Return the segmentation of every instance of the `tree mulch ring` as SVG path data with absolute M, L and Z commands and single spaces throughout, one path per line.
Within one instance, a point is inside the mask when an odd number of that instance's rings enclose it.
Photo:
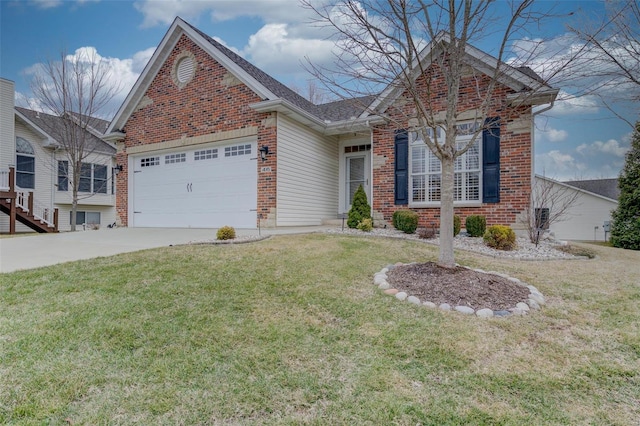
M 449 268 L 442 267 L 433 262 L 397 266 L 388 272 L 388 281 L 392 287 L 418 298 L 423 301 L 430 301 L 438 305 L 446 302 L 452 306 L 466 306 L 476 309 L 488 308 L 494 310 L 507 310 L 528 299 L 529 289 L 506 278 L 490 274 L 482 273 L 461 267 Z

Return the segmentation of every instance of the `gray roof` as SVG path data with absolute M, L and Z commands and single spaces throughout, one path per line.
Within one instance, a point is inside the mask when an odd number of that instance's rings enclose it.
M 20 107 L 15 107 L 16 110 L 31 122 L 54 139 L 56 139 L 60 133 L 56 130 L 64 127 L 63 119 L 60 117 L 32 110 Z M 115 156 L 116 149 L 110 144 L 97 137 L 89 131 L 85 130 L 87 134 L 88 150 Z M 103 133 L 108 122 L 100 119 L 91 118 L 88 122 L 103 127 L 95 128 Z
M 618 200 L 620 193 L 618 186 L 618 178 L 613 178 L 611 179 L 581 180 L 579 181 L 569 181 L 563 182 L 569 185 L 587 191 L 612 199 Z
M 187 22 L 187 24 L 218 50 L 279 98 L 283 99 L 324 121 L 340 121 L 350 119 L 359 116 L 376 97 L 368 96 L 353 99 L 340 100 L 318 105 L 314 104 L 272 77 L 234 52 L 215 40 Z

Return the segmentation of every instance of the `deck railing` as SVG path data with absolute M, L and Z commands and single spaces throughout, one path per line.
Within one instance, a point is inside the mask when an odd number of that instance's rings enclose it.
M 34 218 L 42 223 L 46 224 L 50 227 L 55 228 L 55 224 L 54 215 L 50 208 L 40 203 L 34 199 L 32 192 L 21 190 L 16 190 L 16 206 L 21 208 L 25 212 L 32 214 Z

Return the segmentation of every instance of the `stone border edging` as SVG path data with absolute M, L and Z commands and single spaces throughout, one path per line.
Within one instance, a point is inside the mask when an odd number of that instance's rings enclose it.
M 517 303 L 515 307 L 505 310 L 494 310 L 487 308 L 483 308 L 476 310 L 468 306 L 452 306 L 446 302 L 439 305 L 429 301 L 421 301 L 415 296 L 411 296 L 406 293 L 393 288 L 387 280 L 387 272 L 398 266 L 412 265 L 398 262 L 397 264 L 387 266 L 375 274 L 373 282 L 376 286 L 386 294 L 394 296 L 401 301 L 405 301 L 419 306 L 423 306 L 434 309 L 438 308 L 443 311 L 456 311 L 468 315 L 475 315 L 483 318 L 500 317 L 504 317 L 512 315 L 526 315 L 532 310 L 540 310 L 542 306 L 546 304 L 546 300 L 540 291 L 535 287 L 505 274 L 494 271 L 488 271 L 462 266 L 464 268 L 480 273 L 498 276 L 506 279 L 518 285 L 523 286 L 528 288 L 530 293 L 527 301 Z
M 234 239 L 224 240 L 197 241 L 190 242 L 185 245 L 231 245 L 244 244 L 262 241 L 271 238 L 271 235 L 264 235 L 266 236 L 261 236 L 254 238 L 242 238 L 242 237 Z

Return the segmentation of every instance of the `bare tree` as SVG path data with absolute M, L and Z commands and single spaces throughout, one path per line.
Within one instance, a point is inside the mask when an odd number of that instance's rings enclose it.
M 618 117 L 635 129 L 635 123 L 627 119 L 617 112 L 616 106 L 623 106 L 625 110 L 631 108 L 639 112 L 638 107 L 640 103 L 640 3 L 636 0 L 608 0 L 606 3 L 607 13 L 598 19 L 591 17 L 581 17 L 578 25 L 568 27 L 586 47 L 570 69 L 577 81 L 583 85 L 581 93 L 597 95 L 605 106 Z
M 529 200 L 529 207 L 521 217 L 521 221 L 527 230 L 530 241 L 538 246 L 540 239 L 550 228 L 552 224 L 564 221 L 569 219 L 569 212 L 573 207 L 577 207 L 580 194 L 576 189 L 564 184 L 545 177 L 536 177 Z
M 308 80 L 306 86 L 303 88 L 293 85 L 290 87 L 292 90 L 311 102 L 317 105 L 326 103 L 330 101 L 330 95 L 320 87 L 315 80 Z
M 92 125 L 95 117 L 99 116 L 120 90 L 110 80 L 111 70 L 94 49 L 79 49 L 73 56 L 63 50 L 57 59 L 48 59 L 35 72 L 31 81 L 31 89 L 38 109 L 51 114 L 58 119 L 54 121 L 42 121 L 48 127 L 44 130 L 54 137 L 68 162 L 67 174 L 72 197 L 71 230 L 76 231 L 76 215 L 78 203 L 82 165 L 96 150 L 96 146 L 92 142 Z
M 532 104 L 523 97 L 545 93 L 549 103 L 558 93 L 539 79 L 527 93 L 518 93 L 519 101 L 507 104 L 499 94 L 501 78 L 514 69 L 503 63 L 508 44 L 514 39 L 528 35 L 527 29 L 549 15 L 532 9 L 533 0 L 502 2 L 459 0 L 361 0 L 346 0 L 318 6 L 310 1 L 303 2 L 317 13 L 319 24 L 329 26 L 337 36 L 338 53 L 333 68 L 327 68 L 309 64 L 310 72 L 336 95 L 353 98 L 357 96 L 395 93 L 393 105 L 373 105 L 372 113 L 381 114 L 398 129 L 407 128 L 418 135 L 441 162 L 440 229 L 439 264 L 446 267 L 455 266 L 453 246 L 454 182 L 456 160 L 474 146 L 485 130 L 491 131 L 501 124 L 490 120 L 498 110 L 504 118 L 529 111 Z M 466 54 L 470 43 L 490 36 L 498 43 L 491 59 L 492 67 L 479 72 Z M 463 120 L 474 124 L 466 127 L 459 125 Z M 461 144 L 458 135 L 467 135 Z M 472 107 L 465 103 L 470 99 L 474 100 Z M 460 94 L 463 86 L 467 94 Z M 532 47 L 530 55 L 537 54 Z

